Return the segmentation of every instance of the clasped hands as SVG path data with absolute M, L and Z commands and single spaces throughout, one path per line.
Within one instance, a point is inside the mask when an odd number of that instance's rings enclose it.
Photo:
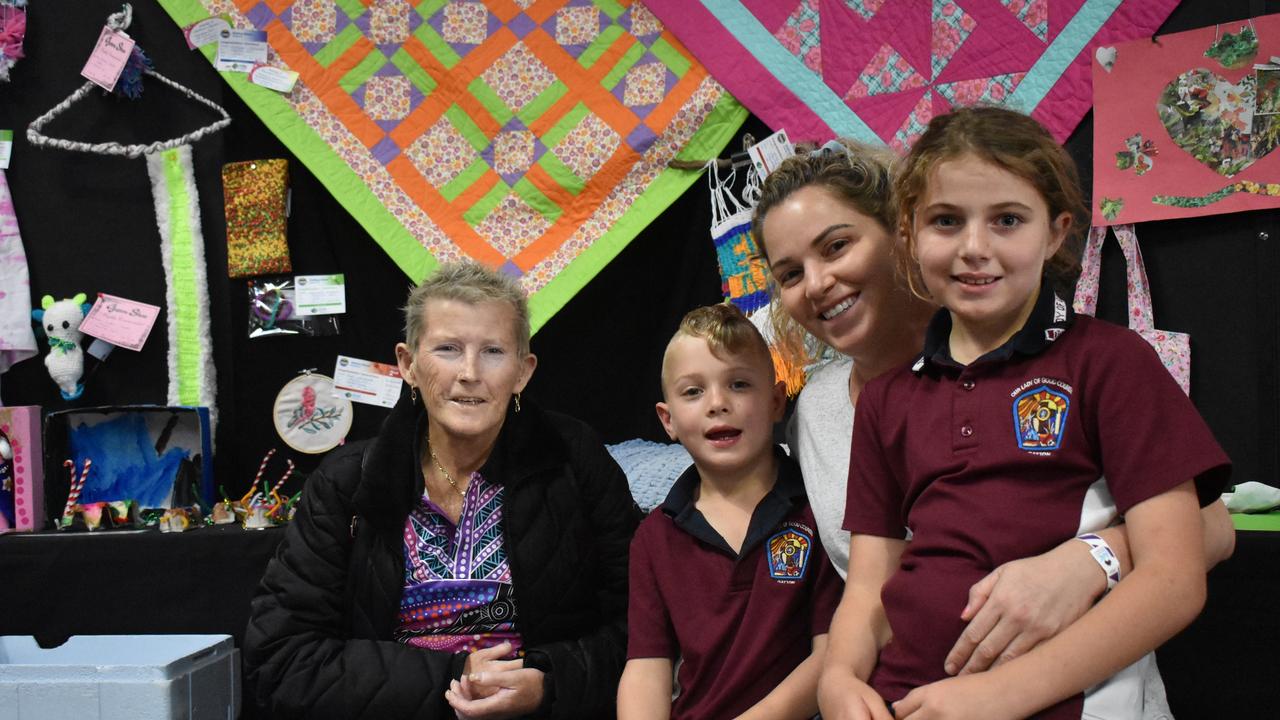
M 1001 700 L 1000 688 L 993 688 L 980 673 L 1025 654 L 1081 617 L 1105 589 L 1105 578 L 1087 563 L 1064 562 L 1064 558 L 1055 556 L 1075 548 L 1069 547 L 1010 562 L 997 568 L 972 587 L 961 618 L 969 623 L 944 661 L 944 671 L 952 677 L 917 688 L 895 704 L 893 716 L 872 689 L 851 676 L 824 677 L 819 689 L 823 717 L 913 720 L 973 717 L 986 719 L 1000 716 L 995 707 Z
M 542 703 L 544 674 L 540 670 L 524 667 L 523 659 L 502 660 L 513 651 L 511 643 L 505 641 L 498 645 L 471 653 L 467 659 L 460 679 L 451 681 L 450 687 L 444 695 L 459 720 L 503 720 L 533 713 Z

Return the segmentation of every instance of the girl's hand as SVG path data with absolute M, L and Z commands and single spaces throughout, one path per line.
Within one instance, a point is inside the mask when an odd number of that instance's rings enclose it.
M 894 717 L 898 720 L 997 720 L 1015 717 L 1003 703 L 1008 698 L 1009 688 L 1003 688 L 988 674 L 972 674 L 953 678 L 949 678 L 917 688 L 893 705 Z
M 1082 616 L 1106 587 L 1105 577 L 1083 543 L 1072 541 L 1041 555 L 1017 560 L 1001 565 L 971 588 L 968 603 L 960 617 L 970 622 L 946 658 L 943 670 L 952 675 L 979 672 L 1025 654 L 1046 639 L 1053 636 Z
M 502 720 L 532 714 L 542 703 L 544 672 L 534 669 L 519 668 L 507 670 L 488 670 L 463 676 L 462 681 L 454 680 L 444 695 L 460 720 Z
M 818 688 L 818 699 L 822 717 L 826 720 L 895 720 L 884 700 L 866 683 L 858 679 L 850 670 L 843 668 L 827 667 L 820 678 Z

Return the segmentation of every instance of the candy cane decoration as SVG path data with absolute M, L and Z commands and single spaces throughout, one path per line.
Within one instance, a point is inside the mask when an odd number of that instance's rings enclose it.
M 250 500 L 253 496 L 260 482 L 269 461 L 276 451 L 276 448 L 271 448 L 264 456 L 261 462 L 252 484 L 249 489 L 240 500 L 241 505 L 247 507 Z M 289 465 L 293 466 L 291 460 Z
M 269 493 L 267 493 L 268 497 L 274 497 L 279 499 L 278 492 L 295 469 L 295 463 L 290 459 L 286 459 L 287 464 L 288 466 L 286 471 L 271 489 Z
M 68 459 L 64 463 L 64 467 L 70 471 L 70 482 L 68 498 L 62 514 L 63 519 L 71 515 L 87 479 L 92 463 L 91 459 L 85 458 L 82 472 L 77 477 L 74 460 Z

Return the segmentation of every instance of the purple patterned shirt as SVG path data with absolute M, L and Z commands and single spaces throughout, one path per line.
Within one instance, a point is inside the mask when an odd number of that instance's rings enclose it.
M 479 473 L 473 473 L 464 497 L 458 525 L 454 525 L 436 504 L 423 494 L 405 522 L 404 537 L 406 560 L 404 588 L 395 639 L 410 645 L 446 652 L 470 652 L 509 641 L 518 652 L 523 642 L 515 628 L 516 606 L 502 530 L 503 486 L 486 481 Z

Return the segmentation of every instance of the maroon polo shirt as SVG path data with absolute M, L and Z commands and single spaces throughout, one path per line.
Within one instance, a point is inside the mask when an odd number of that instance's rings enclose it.
M 695 467 L 691 467 L 677 480 L 664 503 L 642 522 L 631 545 L 628 658 L 668 658 L 676 662 L 676 696 L 672 708 L 672 719 L 732 718 L 759 702 L 810 654 L 814 636 L 826 633 L 843 587 L 820 543 L 797 464 L 777 448 L 778 476 L 774 488 L 759 502 L 752 515 L 741 553 L 735 553 L 694 505 L 700 479 Z
M 1080 533 L 1102 528 L 1134 505 L 1194 478 L 1203 505 L 1217 497 L 1229 476 L 1229 459 L 1151 347 L 1133 331 L 1085 316 L 1074 317 L 1068 303 L 1045 283 L 1027 324 L 1002 347 L 962 367 L 949 354 L 950 315 L 943 309 L 931 322 L 922 356 L 914 363 L 868 383 L 857 403 L 844 527 L 854 533 L 901 538 L 912 531 L 898 569 L 883 588 L 882 599 L 894 637 L 881 653 L 870 683 L 890 703 L 900 699 L 913 688 L 944 678 L 943 661 L 965 626 L 960 617 L 971 586 L 1003 562 L 1043 553 Z M 1081 718 L 1082 695 L 1036 715 L 1047 718 Z

